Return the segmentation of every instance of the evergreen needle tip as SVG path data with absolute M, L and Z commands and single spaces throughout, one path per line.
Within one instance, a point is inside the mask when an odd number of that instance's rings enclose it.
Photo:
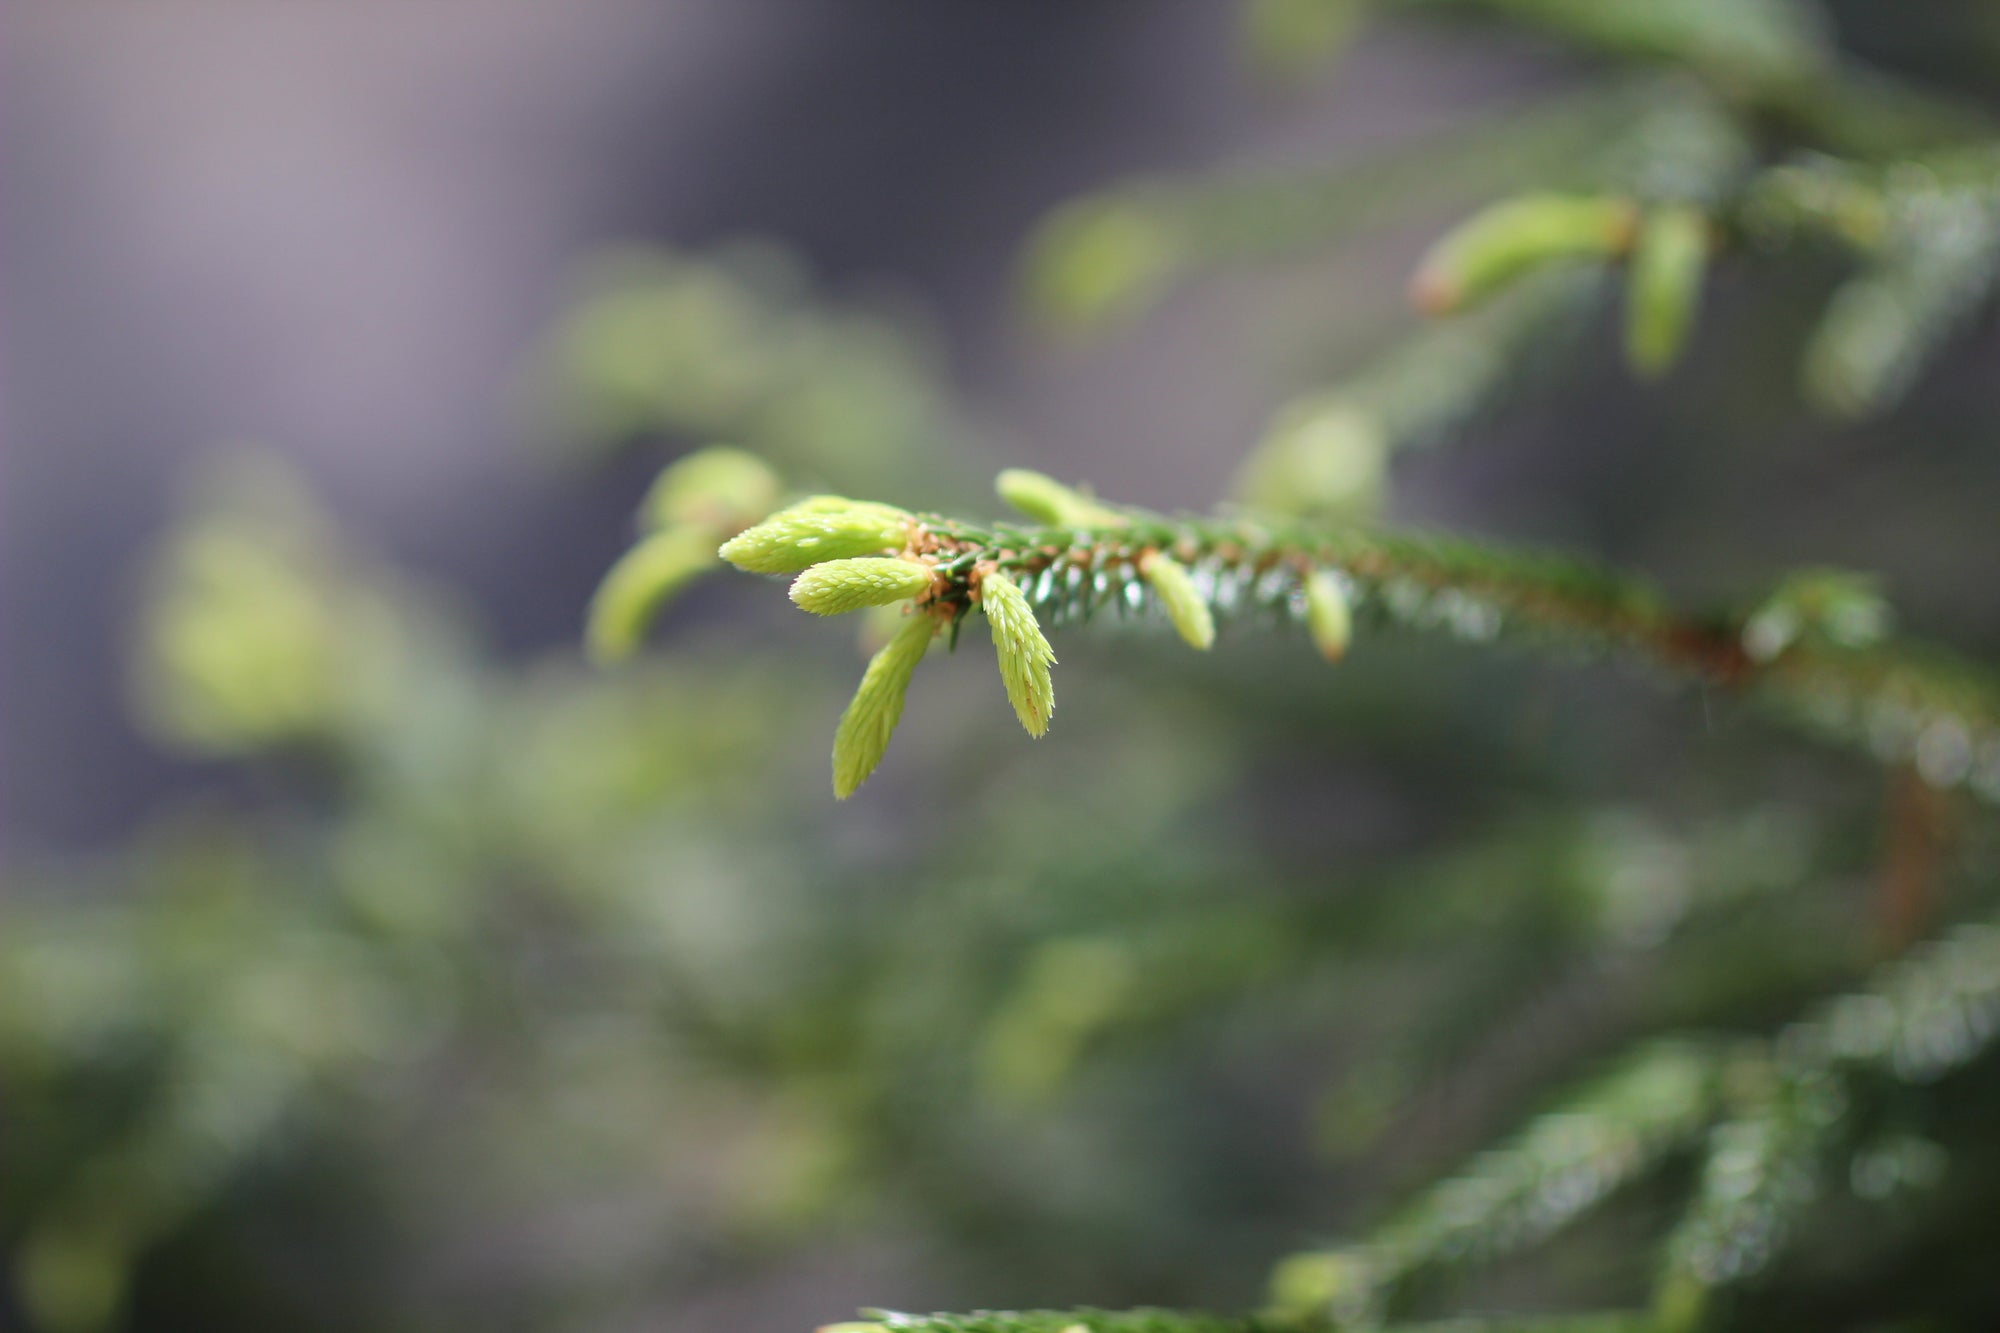
M 815 497 L 780 512 L 725 542 L 719 549 L 720 557 L 746 572 L 772 574 L 795 573 L 829 561 L 855 557 L 889 555 L 902 548 L 908 540 L 910 515 L 894 506 L 845 500 L 839 497 Z
M 910 679 L 937 631 L 937 623 L 929 615 L 912 615 L 890 641 L 870 661 L 854 697 L 843 714 L 836 732 L 832 761 L 835 796 L 843 800 L 854 793 L 879 765 L 901 716 Z
M 986 572 L 980 583 L 980 604 L 990 624 L 1006 695 L 1024 729 L 1037 739 L 1047 732 L 1054 705 L 1050 668 L 1055 662 L 1054 654 L 1022 590 L 1004 573 L 996 569 Z
M 817 615 L 837 615 L 871 606 L 890 605 L 918 597 L 930 588 L 932 580 L 930 567 L 917 561 L 891 557 L 854 557 L 820 562 L 801 573 L 789 589 L 790 600 L 803 609 Z

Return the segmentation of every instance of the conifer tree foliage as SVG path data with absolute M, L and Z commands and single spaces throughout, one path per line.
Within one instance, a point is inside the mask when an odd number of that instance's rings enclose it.
M 770 245 L 606 251 L 548 334 L 531 397 L 569 465 L 664 441 L 671 455 L 569 644 L 524 662 L 495 649 L 450 590 L 398 568 L 267 459 L 222 459 L 140 573 L 131 702 L 149 736 L 196 763 L 197 789 L 123 849 L 6 865 L 0 892 L 0 1325 L 52 1333 L 138 1328 L 706 1328 L 768 1286 L 787 1314 L 735 1326 L 997 1333 L 1987 1329 L 2000 1322 L 1990 1256 L 2000 1241 L 2000 686 L 1980 542 L 2000 487 L 1985 366 L 2000 133 L 1942 81 L 1979 60 L 1979 5 L 1925 82 L 1883 74 L 1853 32 L 1901 33 L 1875 6 L 1766 0 L 1255 0 L 1243 7 L 1250 79 L 1328 79 L 1409 30 L 1528 54 L 1542 90 L 1416 139 L 1316 167 L 1116 183 L 1059 207 L 1026 242 L 1021 280 L 1037 328 L 1072 345 L 1141 335 L 1197 285 L 1250 291 L 1286 348 L 1262 427 L 1220 443 L 1235 480 L 1199 513 L 1140 508 L 1093 467 L 1009 467 L 898 320 L 826 294 Z M 1319 274 L 1387 230 L 1420 242 L 1396 305 L 1350 318 Z M 1408 510 L 1425 484 L 1503 491 L 1526 435 L 1562 502 Z M 1307 323 L 1256 284 L 1306 266 Z
M 1583 557 L 1399 528 L 1381 520 L 1382 494 L 1399 452 L 1446 441 L 1526 387 L 1558 384 L 1560 355 L 1612 311 L 1632 375 L 1657 386 L 1702 337 L 1712 275 L 1831 265 L 1839 276 L 1789 358 L 1801 412 L 1844 422 L 1891 414 L 1989 300 L 2000 265 L 2000 127 L 1948 95 L 1872 73 L 1840 50 L 1831 21 L 1807 0 L 1432 1 L 1258 0 L 1247 8 L 1252 48 L 1290 76 L 1306 77 L 1375 19 L 1520 25 L 1552 35 L 1598 62 L 1593 87 L 1361 165 L 1255 178 L 1148 180 L 1068 204 L 1034 238 L 1025 279 L 1041 316 L 1077 331 L 1130 323 L 1173 286 L 1203 272 L 1337 245 L 1367 226 L 1458 210 L 1411 275 L 1410 300 L 1432 323 L 1274 411 L 1270 431 L 1245 454 L 1237 492 L 1208 514 L 1154 514 L 1023 468 L 1002 472 L 994 487 L 1014 515 L 994 519 L 902 507 L 905 495 L 795 497 L 724 533 L 714 559 L 751 574 L 784 576 L 804 610 L 880 616 L 877 647 L 833 739 L 834 795 L 849 798 L 886 758 L 909 684 L 934 645 L 955 649 L 968 620 L 985 622 L 1008 703 L 1031 738 L 1053 725 L 1056 646 L 1112 621 L 1154 622 L 1194 651 L 1293 651 L 1266 638 L 1302 640 L 1332 664 L 1396 635 L 1443 636 L 1467 646 L 1632 662 L 1666 684 L 1885 767 L 1892 776 L 1884 886 L 1892 957 L 1794 991 L 1790 1010 L 1652 1033 L 1355 1235 L 1279 1258 L 1264 1303 L 1246 1314 L 1082 1308 L 923 1315 L 869 1310 L 839 1333 L 1265 1333 L 1416 1328 L 1545 1331 L 1814 1327 L 1829 1315 L 1774 1305 L 1760 1279 L 1785 1262 L 1809 1264 L 1829 1216 L 1994 1206 L 1950 1128 L 1993 1115 L 1990 1047 L 2000 1035 L 2000 927 L 1989 886 L 1941 917 L 1929 903 L 1950 824 L 1988 822 L 2000 797 L 2000 676 L 1976 657 L 1899 636 L 1877 579 L 1837 569 L 1801 569 L 1736 605 L 1685 607 L 1652 583 Z M 1646 1226 L 1620 1225 L 1638 1277 L 1596 1309 L 1494 1314 L 1456 1304 L 1445 1278 L 1472 1269 L 1525 1264 L 1637 1195 Z M 685 530 L 658 525 L 606 581 L 634 609 L 606 641 L 630 649 L 670 582 L 645 575 L 648 548 Z M 1991 1300 L 1893 1300 L 1880 1315 L 1992 1318 Z M 1889 1291 L 1926 1280 L 1914 1254 L 1878 1255 Z M 670 489 L 730 454 L 694 454 L 666 472 Z M 1077 954 L 1069 979 L 1078 988 L 1103 965 Z

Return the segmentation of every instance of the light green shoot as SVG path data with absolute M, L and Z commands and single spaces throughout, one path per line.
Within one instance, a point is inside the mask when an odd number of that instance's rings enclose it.
M 893 506 L 828 497 L 815 497 L 775 514 L 720 546 L 721 558 L 750 573 L 795 573 L 828 560 L 895 553 L 907 543 L 911 515 Z
M 818 615 L 836 615 L 872 606 L 890 605 L 917 597 L 932 587 L 931 567 L 918 561 L 889 557 L 856 557 L 822 562 L 801 573 L 790 589 L 791 600 L 803 609 Z
M 833 752 L 833 775 L 836 798 L 845 799 L 857 790 L 880 763 L 901 715 L 910 678 L 937 631 L 937 622 L 926 614 L 911 615 L 892 640 L 871 659 L 856 693 L 839 722 Z
M 1709 223 L 1703 211 L 1688 205 L 1667 205 L 1649 214 L 1638 233 L 1628 273 L 1626 339 L 1628 360 L 1640 374 L 1653 379 L 1665 373 L 1680 356 L 1693 323 L 1700 298 L 1709 247 Z
M 1020 722 L 1030 735 L 1039 738 L 1048 728 L 1054 704 L 1050 667 L 1056 659 L 1023 592 L 1007 575 L 997 569 L 988 571 L 980 581 L 980 604 L 988 619 L 1007 696 Z

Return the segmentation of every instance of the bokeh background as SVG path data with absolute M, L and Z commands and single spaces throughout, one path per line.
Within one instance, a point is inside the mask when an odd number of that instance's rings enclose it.
M 1048 327 L 1022 301 L 1022 248 L 1052 208 L 1131 176 L 1323 169 L 1577 91 L 1607 64 L 1543 34 L 1480 22 L 1384 21 L 1323 77 L 1277 79 L 1247 61 L 1235 6 L 441 0 L 330 4 L 21 2 L 2 50 L 5 442 L 0 497 L 0 1326 L 32 1328 L 811 1328 L 859 1305 L 1254 1304 L 1272 1256 L 1364 1223 L 1610 1050 L 1684 1026 L 1766 1027 L 1875 956 L 1880 775 L 1632 674 L 1385 638 L 1332 676 L 1294 641 L 1228 635 L 1212 661 L 1184 661 L 1148 632 L 1065 637 L 1056 730 L 1030 746 L 968 662 L 925 672 L 887 767 L 845 808 L 824 792 L 824 745 L 859 664 L 851 631 L 802 619 L 749 579 L 712 580 L 675 605 L 643 661 L 604 673 L 581 662 L 582 612 L 660 464 L 718 438 L 757 448 L 801 484 L 980 513 L 996 469 L 1025 464 L 1161 509 L 1209 505 L 1280 410 L 1417 326 L 1401 295 L 1411 262 L 1454 212 L 1422 209 L 1327 249 L 1178 287 L 1144 317 L 1088 338 Z M 1691 357 L 1664 386 L 1632 380 L 1608 315 L 1527 392 L 1398 465 L 1386 504 L 1396 518 L 1580 548 L 1652 574 L 1688 600 L 1747 600 L 1798 564 L 1877 570 L 1910 628 L 1990 659 L 2000 650 L 1996 331 L 1975 321 L 1890 417 L 1832 424 L 1799 408 L 1795 353 L 1837 271 L 1808 263 L 1774 276 L 1723 267 Z M 1878 1235 L 1882 1273 L 1835 1245 L 1778 1284 L 1790 1311 L 1903 1309 L 1891 1261 L 1929 1246 L 1943 1310 L 1975 1320 L 1994 1164 L 1957 1164 L 1947 1228 Z M 1830 6 L 1841 49 L 1978 103 L 2000 87 L 2000 22 L 1980 3 Z M 1483 1296 L 1503 1307 L 1629 1287 L 1661 1202 L 1642 1196 L 1549 1268 L 1501 1274 Z M 1951 862 L 1958 911 L 1978 902 L 1991 849 L 1969 832 Z

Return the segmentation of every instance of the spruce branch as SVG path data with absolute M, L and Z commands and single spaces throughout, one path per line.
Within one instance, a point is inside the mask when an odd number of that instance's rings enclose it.
M 1690 1143 L 1712 1120 L 1720 1062 L 1714 1047 L 1675 1041 L 1641 1051 L 1528 1125 L 1512 1141 L 1475 1159 L 1465 1170 L 1434 1186 L 1356 1247 L 1295 1255 L 1279 1265 L 1272 1278 L 1273 1307 L 1298 1319 L 1329 1315 L 1338 1327 L 1379 1327 L 1400 1287 L 1415 1275 L 1441 1265 L 1484 1261 L 1537 1244 L 1657 1166 L 1666 1156 Z
M 1713 1290 L 1752 1277 L 1776 1259 L 1826 1185 L 1854 1131 L 1850 1105 L 1858 1088 L 1871 1079 L 1908 1084 L 1929 1084 L 1987 1053 L 2000 1035 L 2000 922 L 1968 923 L 1879 970 L 1868 986 L 1824 1002 L 1813 1014 L 1776 1034 L 1761 1050 L 1739 1054 L 1727 1077 L 1739 1107 L 1711 1132 L 1701 1184 L 1668 1242 L 1655 1302 L 1667 1330 L 1694 1327 Z
M 1166 516 L 1091 500 L 1041 477 L 1036 505 L 1104 519 L 1065 527 L 999 522 L 984 525 L 867 502 L 817 496 L 741 533 L 722 548 L 722 557 L 754 572 L 809 570 L 830 560 L 896 556 L 924 567 L 929 579 L 911 607 L 954 632 L 978 600 L 980 581 L 997 570 L 1016 588 L 1036 633 L 1098 618 L 1162 612 L 1191 646 L 1207 648 L 1220 618 L 1258 618 L 1279 625 L 1305 620 L 1322 650 L 1339 637 L 1311 593 L 1316 574 L 1336 576 L 1357 621 L 1444 632 L 1472 642 L 1505 641 L 1630 656 L 1708 685 L 1731 689 L 1818 734 L 1892 762 L 1909 762 L 1935 787 L 1969 784 L 1987 799 L 2000 800 L 2000 685 L 1988 670 L 1939 650 L 1862 633 L 1801 631 L 1775 642 L 1767 632 L 1775 604 L 1801 617 L 1819 604 L 1793 584 L 1783 599 L 1751 614 L 1696 615 L 1675 611 L 1652 584 L 1581 561 L 1463 540 L 1265 520 L 1250 515 Z M 852 790 L 879 759 L 894 718 L 870 730 L 871 744 L 850 748 L 844 790 Z
M 1881 969 L 1862 987 L 1822 1002 L 1807 1016 L 1766 1038 L 1737 1042 L 1684 1040 L 1656 1043 L 1545 1113 L 1501 1148 L 1481 1154 L 1356 1244 L 1290 1256 L 1272 1275 L 1272 1311 L 1307 1327 L 1315 1318 L 1339 1328 L 1382 1329 L 1408 1279 L 1446 1264 L 1481 1263 L 1540 1242 L 1677 1153 L 1699 1144 L 1700 1177 L 1666 1243 L 1650 1316 L 1637 1325 L 1672 1333 L 1697 1327 L 1714 1291 L 1762 1272 L 1783 1250 L 1854 1145 L 1856 1101 L 1869 1083 L 1928 1084 L 1988 1053 L 2000 1035 L 2000 921 L 1968 923 Z

